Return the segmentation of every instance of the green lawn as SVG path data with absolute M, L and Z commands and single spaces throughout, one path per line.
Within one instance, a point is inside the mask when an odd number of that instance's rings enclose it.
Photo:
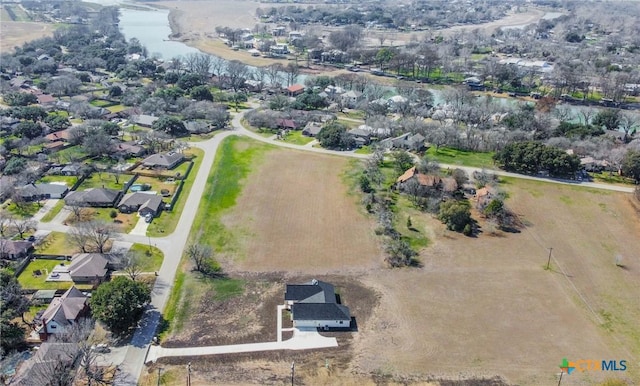
M 202 150 L 196 148 L 192 148 L 184 152 L 187 154 L 191 154 L 195 157 L 193 159 L 194 165 L 185 181 L 177 203 L 171 211 L 162 211 L 159 216 L 154 219 L 147 229 L 147 236 L 157 237 L 172 233 L 175 229 L 185 204 L 191 188 L 196 177 L 204 154 Z
M 71 282 L 49 282 L 45 281 L 47 277 L 47 272 L 51 272 L 54 267 L 62 263 L 69 266 L 69 262 L 62 260 L 51 260 L 37 259 L 37 260 L 30 262 L 23 272 L 18 276 L 18 281 L 23 289 L 45 289 L 49 290 L 56 289 L 69 289 L 73 283 Z M 40 276 L 34 273 L 40 271 Z
M 131 247 L 130 251 L 137 253 L 141 257 L 140 268 L 141 272 L 158 272 L 163 262 L 164 256 L 161 250 L 154 246 L 150 246 L 145 244 L 136 243 Z
M 313 141 L 315 139 L 313 138 L 302 135 L 302 131 L 296 130 L 294 131 L 290 131 L 284 139 L 284 142 L 290 143 L 298 145 L 305 145 Z
M 39 183 L 63 182 L 70 188 L 77 182 L 78 178 L 78 177 L 74 176 L 52 175 L 47 175 L 42 177 L 41 177 L 38 182 Z
M 57 160 L 61 163 L 66 163 L 75 162 L 79 161 L 83 159 L 88 155 L 81 146 L 72 146 L 67 148 L 66 148 L 55 153 L 53 153 L 53 158 Z
M 64 207 L 65 203 L 63 199 L 60 199 L 45 215 L 41 220 L 41 222 L 45 222 L 44 223 L 52 221 L 55 217 L 62 209 Z
M 106 188 L 120 190 L 124 187 L 125 182 L 129 180 L 130 176 L 126 175 L 120 175 L 118 183 L 116 180 L 116 176 L 111 173 L 103 172 L 101 173 L 94 173 L 90 176 L 85 179 L 80 185 L 77 190 L 80 191 L 85 190 L 91 188 Z
M 486 168 L 494 168 L 494 163 L 492 158 L 494 153 L 492 152 L 476 152 L 461 150 L 445 147 L 440 147 L 437 151 L 435 147 L 432 147 L 427 150 L 426 154 L 440 163 L 446 164 L 477 167 Z
M 72 246 L 67 242 L 65 233 L 53 231 L 48 235 L 36 249 L 37 254 L 58 255 L 71 255 L 76 252 L 76 247 Z
M 127 107 L 121 104 L 117 104 L 112 106 L 106 107 L 111 113 L 117 113 L 127 109 Z
M 128 233 L 134 228 L 138 221 L 138 217 L 136 213 L 127 214 L 125 213 L 120 213 L 117 209 L 113 208 L 95 208 L 86 211 L 91 213 L 91 218 L 96 220 L 100 220 L 106 223 L 114 224 L 117 229 L 117 232 L 122 233 Z M 117 219 L 116 217 L 117 223 L 111 216 L 111 212 L 116 211 Z
M 373 152 L 370 146 L 362 146 L 362 147 L 355 150 L 354 153 L 359 154 L 372 154 Z
M 11 201 L 5 208 L 7 211 L 20 218 L 31 218 L 34 214 L 38 212 L 41 207 L 37 202 L 24 202 L 19 205 Z
M 208 133 L 196 134 L 192 134 L 186 139 L 190 142 L 200 142 L 208 140 L 212 138 L 217 134 L 223 131 L 224 130 L 215 130 L 213 131 Z
M 593 178 L 594 182 L 598 182 L 614 184 L 625 185 L 633 185 L 634 183 L 633 179 L 618 175 L 617 173 L 602 172 L 600 173 L 589 173 L 592 178 Z

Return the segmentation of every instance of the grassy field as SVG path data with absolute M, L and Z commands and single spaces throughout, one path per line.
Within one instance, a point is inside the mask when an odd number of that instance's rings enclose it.
M 77 182 L 78 178 L 78 177 L 74 176 L 52 175 L 47 175 L 40 178 L 39 183 L 63 182 L 70 188 Z
M 185 153 L 194 156 L 193 160 L 194 164 L 187 178 L 184 183 L 183 188 L 177 203 L 171 211 L 162 211 L 160 215 L 154 219 L 147 229 L 147 236 L 156 237 L 171 233 L 174 231 L 179 219 L 196 176 L 202 161 L 203 151 L 196 148 L 192 148 L 185 151 Z
M 66 148 L 55 153 L 53 153 L 53 158 L 57 160 L 57 161 L 61 163 L 65 163 L 76 162 L 82 159 L 88 155 L 81 146 L 72 146 L 67 148 Z
M 492 158 L 493 154 L 492 152 L 474 152 L 444 147 L 440 147 L 437 151 L 435 147 L 430 147 L 425 154 L 439 162 L 439 163 L 455 165 L 489 168 L 494 168 L 494 163 Z

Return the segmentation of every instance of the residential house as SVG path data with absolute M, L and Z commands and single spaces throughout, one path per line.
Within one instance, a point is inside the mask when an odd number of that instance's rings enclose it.
M 406 171 L 401 176 L 397 178 L 395 186 L 399 191 L 409 191 L 413 194 L 420 196 L 426 195 L 429 191 L 436 190 L 450 194 L 454 193 L 458 188 L 457 182 L 451 177 L 442 178 L 436 175 L 426 174 L 420 173 L 415 166 Z
M 154 154 L 148 157 L 143 160 L 143 165 L 148 168 L 165 169 L 169 170 L 175 168 L 179 164 L 185 159 L 184 155 L 181 153 L 173 152 L 164 153 Z
M 64 184 L 47 183 L 37 184 L 31 183 L 24 186 L 19 189 L 19 195 L 26 201 L 37 201 L 47 199 L 60 199 L 64 197 L 70 189 Z
M 54 105 L 56 101 L 56 100 L 53 96 L 49 94 L 39 93 L 40 94 L 36 94 L 37 99 L 39 104 L 44 105 Z
M 257 80 L 249 79 L 245 81 L 244 85 L 247 90 L 253 92 L 259 92 L 262 90 L 263 86 L 263 82 Z
M 347 133 L 353 137 L 357 146 L 360 147 L 367 145 L 371 142 L 371 132 L 364 130 L 360 128 L 354 128 L 350 130 Z
M 101 254 L 95 253 L 80 253 L 82 254 L 77 254 L 72 257 L 71 263 L 68 267 L 69 274 L 74 283 L 87 283 L 98 284 L 104 281 L 108 272 L 108 265 L 109 261 Z
M 74 367 L 77 360 L 79 359 L 80 352 L 76 343 L 47 342 L 43 342 L 39 347 L 34 356 L 25 361 L 18 369 L 16 374 L 11 381 L 11 385 L 20 386 L 30 386 L 37 384 L 36 380 L 44 374 L 49 374 L 52 370 L 61 368 L 61 365 L 66 368 L 70 368 Z
M 78 176 L 80 173 L 81 169 L 81 165 L 77 164 L 68 164 L 70 165 L 65 165 L 60 171 L 61 174 L 67 176 Z
M 295 84 L 290 86 L 286 89 L 288 95 L 292 97 L 294 97 L 304 93 L 305 87 L 304 85 L 299 84 Z
M 142 114 L 138 115 L 136 115 L 132 117 L 132 122 L 140 126 L 144 127 L 151 128 L 154 122 L 158 120 L 159 118 L 154 116 Z
M 321 328 L 325 329 L 334 328 L 349 328 L 351 323 L 351 316 L 348 307 L 338 303 L 334 287 L 332 284 L 313 279 L 309 283 L 299 284 L 286 284 L 285 301 L 287 306 L 291 311 L 293 326 L 297 328 Z
M 23 240 L 11 240 L 3 238 L 0 238 L 0 258 L 7 260 L 17 260 L 27 256 L 33 251 L 33 243 L 29 241 Z
M 420 134 L 405 133 L 397 137 L 385 139 L 380 142 L 381 146 L 387 149 L 392 149 L 392 148 L 409 150 L 412 151 L 423 151 L 427 149 L 426 138 Z
M 362 93 L 354 90 L 350 90 L 350 91 L 344 93 L 340 96 L 342 103 L 346 106 L 350 108 L 354 108 L 360 101 L 362 98 Z
M 149 214 L 153 215 L 154 217 L 158 215 L 163 206 L 162 197 L 157 195 L 143 192 L 136 192 L 125 194 L 118 206 L 119 211 L 123 213 L 129 213 L 138 212 L 141 216 L 145 216 Z
M 54 142 L 58 141 L 67 142 L 71 139 L 72 133 L 71 129 L 64 129 L 66 130 L 57 131 L 49 134 L 45 136 L 45 139 L 50 142 Z
M 123 142 L 115 144 L 114 152 L 120 156 L 125 158 L 134 157 L 139 157 L 145 154 L 147 150 L 143 146 L 139 145 L 135 142 Z
M 316 137 L 322 129 L 323 128 L 321 124 L 317 122 L 308 122 L 305 126 L 302 132 L 303 135 L 311 137 Z
M 118 201 L 122 191 L 105 188 L 91 188 L 83 191 L 73 191 L 67 194 L 65 198 L 65 203 L 68 205 L 74 205 L 96 207 L 113 207 Z
M 276 121 L 277 128 L 287 130 L 296 130 L 298 129 L 298 125 L 294 120 L 290 119 L 283 119 L 281 118 Z
M 85 295 L 74 286 L 73 286 L 60 297 L 54 298 L 40 318 L 40 324 L 37 330 L 41 340 L 46 341 L 49 335 L 64 332 L 65 329 L 75 324 L 82 318 L 88 315 L 89 308 L 88 301 L 88 297 Z
M 270 53 L 274 55 L 285 55 L 289 53 L 289 50 L 287 44 L 277 44 L 275 45 L 270 47 Z

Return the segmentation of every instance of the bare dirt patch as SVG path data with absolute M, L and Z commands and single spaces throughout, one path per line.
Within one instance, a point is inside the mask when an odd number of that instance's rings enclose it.
M 196 310 L 185 323 L 184 332 L 167 339 L 163 347 L 180 347 L 276 341 L 276 306 L 284 302 L 285 283 L 300 283 L 309 281 L 312 276 L 288 276 L 276 273 L 267 274 L 243 273 L 234 275 L 234 279 L 244 280 L 245 286 L 243 295 L 216 302 L 214 292 L 208 291 L 199 302 Z M 339 344 L 337 348 L 298 352 L 283 351 L 260 353 L 234 354 L 195 358 L 188 358 L 195 373 L 194 377 L 204 384 L 237 383 L 276 383 L 288 380 L 290 372 L 281 370 L 295 361 L 299 379 L 307 379 L 312 383 L 314 378 L 323 372 L 340 374 L 344 372 L 354 353 L 351 349 L 354 332 L 332 332 L 323 334 L 337 337 Z M 372 312 L 379 300 L 376 293 L 353 278 L 335 275 L 318 277 L 334 284 L 341 297 L 342 302 L 349 307 L 358 324 L 367 324 Z M 159 365 L 165 367 L 172 365 L 183 368 L 187 358 L 161 358 Z M 154 368 L 149 369 L 149 378 L 155 373 Z M 282 323 L 286 326 L 291 322 L 284 318 Z
M 226 226 L 241 238 L 245 249 L 226 263 L 230 269 L 244 271 L 281 271 L 311 273 L 360 271 L 372 268 L 378 268 L 382 265 L 383 257 L 373 230 L 375 223 L 359 211 L 356 197 L 349 194 L 339 174 L 348 166 L 348 161 L 339 157 L 311 154 L 295 151 L 279 150 L 267 153 L 259 168 L 250 174 L 234 209 L 222 219 Z
M 52 35 L 55 27 L 51 24 L 31 22 L 15 22 L 2 20 L 0 29 L 2 36 L 0 39 L 0 51 L 5 52 L 13 51 L 14 47 L 19 46 L 26 42 L 43 37 Z

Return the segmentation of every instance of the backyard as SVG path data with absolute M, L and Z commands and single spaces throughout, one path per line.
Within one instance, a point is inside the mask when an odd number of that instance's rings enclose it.
M 66 282 L 56 282 L 46 281 L 47 276 L 52 271 L 55 266 L 62 264 L 69 265 L 69 263 L 65 259 L 59 260 L 41 259 L 31 260 L 24 270 L 18 277 L 18 281 L 23 289 L 28 290 L 40 290 L 67 289 L 71 287 L 74 283 L 70 281 Z M 80 289 L 89 289 L 93 287 L 92 285 L 75 285 Z
M 147 236 L 156 237 L 171 233 L 174 231 L 177 224 L 198 171 L 204 154 L 201 149 L 191 148 L 185 151 L 184 153 L 191 157 L 194 163 L 192 168 L 184 182 L 182 190 L 176 204 L 171 211 L 164 211 L 149 224 L 147 231 Z
M 455 149 L 442 146 L 438 148 L 432 146 L 426 151 L 426 155 L 440 163 L 454 165 L 478 167 L 491 169 L 495 167 L 492 157 L 493 157 L 493 152 L 477 152 Z

